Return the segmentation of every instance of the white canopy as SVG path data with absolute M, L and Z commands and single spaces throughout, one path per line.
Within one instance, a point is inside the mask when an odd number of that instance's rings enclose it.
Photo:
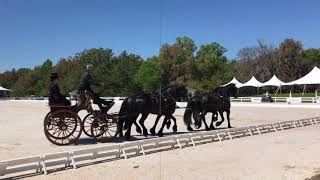
M 315 84 L 320 84 L 320 69 L 318 67 L 314 67 L 313 70 L 308 73 L 308 74 L 301 78 L 297 80 L 283 84 L 286 85 L 298 85 Z
M 262 84 L 263 85 L 259 87 L 268 86 L 275 86 L 279 87 L 283 85 L 284 84 L 286 84 L 284 82 L 278 79 L 276 75 L 272 75 L 274 76 L 269 80 L 266 82 Z
M 253 75 L 252 78 L 247 82 L 243 84 L 242 85 L 241 87 L 251 86 L 252 87 L 261 87 L 263 84 L 257 80 Z
M 237 88 L 241 87 L 242 85 L 242 83 L 238 81 L 234 76 L 233 79 L 228 83 L 221 86 L 225 86 L 233 83 L 234 84 L 235 84 Z
M 4 88 L 5 87 L 0 86 L 0 91 L 12 91 L 12 90 Z

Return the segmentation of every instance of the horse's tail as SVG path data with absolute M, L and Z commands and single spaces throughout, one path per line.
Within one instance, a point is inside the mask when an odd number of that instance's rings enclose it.
M 191 106 L 192 100 L 190 99 L 187 104 L 187 105 L 184 115 L 184 122 L 186 126 L 187 124 L 187 126 L 191 125 L 192 121 L 192 108 Z

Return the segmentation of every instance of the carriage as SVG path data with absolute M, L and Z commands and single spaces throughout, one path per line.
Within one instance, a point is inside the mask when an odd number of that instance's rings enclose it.
M 107 113 L 111 106 L 105 111 L 98 110 L 94 110 L 92 106 L 92 94 L 89 92 L 81 89 L 79 85 L 76 95 L 75 100 L 76 101 L 75 105 L 67 106 L 60 104 L 49 104 L 50 108 L 50 112 L 46 116 L 44 120 L 44 130 L 46 138 L 53 144 L 62 146 L 71 144 L 77 142 L 83 132 L 88 136 L 99 142 L 106 142 L 111 141 L 116 136 L 119 117 L 117 113 Z M 87 114 L 82 121 L 78 114 L 81 110 L 86 110 Z

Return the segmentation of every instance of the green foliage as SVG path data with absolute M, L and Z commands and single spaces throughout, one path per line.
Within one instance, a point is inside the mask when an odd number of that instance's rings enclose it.
M 227 49 L 216 42 L 200 45 L 199 50 L 194 41 L 188 37 L 185 36 L 181 37 L 177 37 L 173 44 L 164 44 L 160 49 L 159 55 L 152 57 L 145 61 L 138 55 L 125 52 L 115 56 L 111 49 L 97 48 L 87 49 L 72 56 L 65 58 L 61 58 L 55 66 L 49 59 L 45 60 L 43 64 L 32 69 L 23 68 L 0 73 L 0 85 L 13 90 L 12 95 L 19 96 L 31 95 L 46 96 L 50 72 L 56 72 L 60 75 L 60 80 L 59 84 L 62 91 L 66 93 L 75 90 L 85 72 L 85 68 L 87 64 L 94 64 L 95 70 L 94 79 L 99 82 L 103 82 L 104 86 L 92 88 L 102 96 L 126 96 L 138 93 L 142 90 L 149 91 L 156 91 L 160 85 L 164 87 L 170 84 L 183 84 L 194 90 L 199 90 L 208 91 L 230 81 L 234 75 L 242 82 L 249 80 L 253 74 L 261 81 L 266 81 L 275 73 L 282 81 L 289 81 L 300 77 L 308 72 L 316 65 L 320 65 L 320 49 L 316 49 L 312 48 L 304 50 L 301 42 L 291 39 L 286 39 L 276 48 L 267 44 L 259 39 L 257 46 L 244 48 L 239 51 L 237 61 L 229 59 L 225 56 Z
M 215 43 L 205 44 L 207 45 L 202 45 L 197 53 L 196 60 L 196 65 L 200 80 L 201 88 L 204 90 L 212 90 L 220 85 L 224 82 L 229 80 L 231 76 L 229 75 L 228 71 L 230 66 L 227 57 L 224 56 L 224 54 L 227 50 L 222 46 L 218 43 L 214 42 Z
M 161 69 L 159 65 L 154 61 L 150 60 L 145 62 L 141 65 L 134 78 L 136 83 L 142 85 L 144 91 L 154 92 L 155 91 L 158 89 L 161 82 Z

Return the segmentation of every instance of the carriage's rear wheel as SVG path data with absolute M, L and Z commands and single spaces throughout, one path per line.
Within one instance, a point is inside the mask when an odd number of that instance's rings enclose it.
M 96 141 L 101 142 L 109 142 L 113 140 L 117 133 L 117 129 L 118 117 L 115 115 L 102 115 L 100 116 L 99 116 L 92 122 L 91 131 L 92 136 Z
M 60 110 L 50 113 L 48 113 L 44 121 L 44 130 L 46 138 L 52 143 L 58 145 L 68 145 L 73 143 L 77 141 L 81 135 L 81 134 L 83 127 L 81 120 L 77 114 L 69 110 L 65 110 Z

